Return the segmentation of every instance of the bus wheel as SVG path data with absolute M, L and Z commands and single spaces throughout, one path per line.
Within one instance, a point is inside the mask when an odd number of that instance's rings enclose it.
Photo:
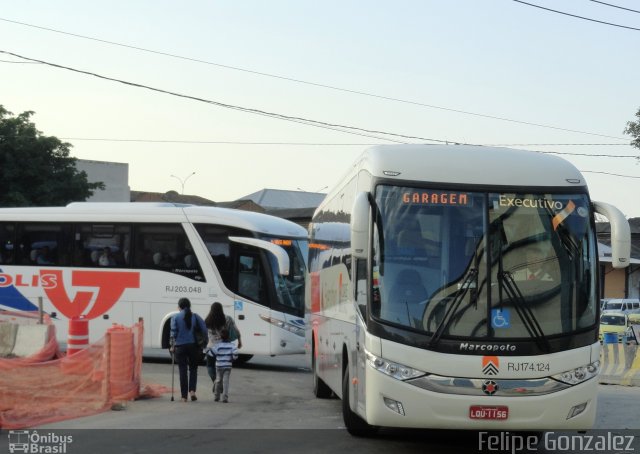
M 235 365 L 241 365 L 249 361 L 253 356 L 254 355 L 246 354 L 239 354 L 237 359 L 232 363 Z
M 315 347 L 312 353 L 312 359 L 313 381 L 313 392 L 315 397 L 325 399 L 332 397 L 332 391 L 326 383 L 318 376 L 317 371 L 317 365 Z
M 345 370 L 342 385 L 342 410 L 344 423 L 347 430 L 351 435 L 359 437 L 369 437 L 375 435 L 377 431 L 377 427 L 371 425 L 364 421 L 361 417 L 351 410 L 350 405 L 349 393 L 350 387 L 350 382 L 348 369 Z

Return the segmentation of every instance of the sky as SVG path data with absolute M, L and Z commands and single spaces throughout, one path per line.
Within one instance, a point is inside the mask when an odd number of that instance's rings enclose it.
M 531 4 L 591 19 L 585 20 L 510 0 L 355 0 L 135 1 L 111 0 L 17 1 L 0 0 L 0 95 L 0 104 L 15 114 L 31 110 L 38 130 L 73 144 L 71 155 L 80 159 L 128 163 L 131 190 L 160 192 L 183 191 L 217 201 L 231 201 L 264 188 L 326 192 L 369 145 L 387 143 L 440 143 L 444 141 L 500 146 L 559 153 L 584 173 L 593 199 L 614 204 L 628 217 L 640 217 L 640 150 L 629 145 L 632 138 L 622 132 L 640 108 L 640 4 L 635 0 L 611 0 L 606 3 L 585 0 L 529 0 Z M 272 114 L 413 137 L 413 139 L 275 118 Z M 164 91 L 160 92 L 16 57 L 8 53 Z

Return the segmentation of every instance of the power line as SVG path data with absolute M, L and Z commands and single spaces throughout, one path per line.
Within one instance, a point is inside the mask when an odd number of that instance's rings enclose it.
M 59 140 L 82 141 L 95 141 L 112 142 L 145 143 L 189 144 L 251 145 L 305 146 L 371 146 L 382 145 L 379 143 L 336 143 L 304 142 L 292 142 L 276 141 L 272 142 L 258 141 L 237 141 L 196 140 L 174 139 L 131 139 L 109 138 L 67 137 L 58 137 Z M 476 146 L 493 147 L 512 147 L 516 146 L 520 147 L 541 146 L 631 146 L 627 144 L 607 143 L 517 143 L 519 144 L 491 143 L 487 144 L 481 143 Z M 640 155 L 624 155 L 602 154 L 580 153 L 548 151 L 538 151 L 539 153 L 593 157 L 620 158 L 628 158 L 639 159 Z M 434 144 L 422 144 L 425 145 L 436 145 Z M 10 136 L 0 136 L 5 138 Z
M 600 1 L 596 0 L 590 0 L 590 1 L 608 6 L 632 12 L 639 13 L 640 13 L 640 11 L 623 7 L 616 5 Z
M 550 154 L 566 155 L 577 156 L 594 157 L 617 158 L 627 158 L 640 159 L 640 155 L 620 155 L 598 154 L 578 153 L 562 152 L 546 151 L 542 152 L 539 153 Z
M 0 17 L 0 21 L 2 21 L 84 39 L 135 50 L 169 57 L 223 68 L 287 81 L 302 84 L 343 92 L 401 103 L 441 110 L 468 115 L 520 124 L 563 131 L 609 138 L 620 140 L 626 140 L 625 138 L 584 131 L 565 128 L 549 125 L 512 119 L 445 107 L 381 95 L 324 84 L 268 73 L 213 62 L 145 48 L 101 39 L 40 26 L 12 20 Z
M 640 31 L 640 28 L 631 27 L 613 23 L 598 20 L 568 13 L 548 8 L 538 5 L 522 1 L 523 0 L 512 0 L 512 1 L 533 7 L 564 15 L 585 20 L 595 22 L 612 26 L 622 28 L 638 31 Z
M 509 144 L 481 144 L 487 146 L 630 146 L 630 144 L 616 143 L 513 143 Z
M 61 140 L 94 141 L 123 142 L 152 143 L 168 143 L 191 144 L 212 144 L 235 145 L 272 145 L 295 146 L 370 146 L 381 145 L 378 143 L 323 143 L 301 142 L 258 142 L 236 141 L 213 141 L 181 140 L 138 139 L 121 139 L 99 138 L 87 138 L 65 137 L 60 137 Z
M 424 138 L 417 136 L 411 136 L 373 130 L 338 124 L 334 124 L 308 119 L 301 117 L 286 116 L 286 115 L 222 103 L 192 96 L 177 93 L 140 84 L 117 79 L 40 60 L 30 58 L 6 51 L 0 49 L 0 53 L 4 53 L 19 58 L 74 72 L 128 85 L 137 88 L 142 88 L 169 95 L 211 104 L 217 106 L 259 115 L 266 116 L 276 119 L 295 122 L 326 129 L 330 129 L 350 134 L 363 135 L 360 131 L 373 134 L 377 134 L 388 135 L 410 139 L 415 139 L 431 141 L 450 144 L 451 143 L 462 144 L 459 142 L 436 139 Z M 630 176 L 604 172 L 588 171 L 584 172 L 597 173 L 629 178 L 640 178 L 640 177 Z M 599 155 L 602 157 L 631 157 L 635 158 L 635 156 L 622 155 L 617 156 L 611 155 Z M 380 139 L 399 143 L 407 143 L 387 138 Z M 567 153 L 555 152 L 555 154 L 574 154 L 572 153 Z M 592 156 L 594 155 L 580 154 L 586 156 Z M 129 139 L 119 139 L 122 140 L 131 140 Z M 372 137 L 379 138 L 381 137 L 369 136 Z
M 585 173 L 589 173 L 602 174 L 612 176 L 627 178 L 636 179 L 640 179 L 640 176 L 634 176 L 618 174 L 606 172 L 598 171 L 580 170 L 580 172 Z
M 280 120 L 294 122 L 324 129 L 330 129 L 349 134 L 365 136 L 397 143 L 406 143 L 399 140 L 376 136 L 370 134 L 387 135 L 402 138 L 428 141 L 444 143 L 461 143 L 455 141 L 412 136 L 368 129 L 345 125 L 328 123 L 317 120 L 313 120 L 301 117 L 290 116 L 273 112 L 268 112 L 257 109 L 228 104 L 220 102 L 178 93 L 141 84 L 114 78 L 53 63 L 27 57 L 0 49 L 0 53 L 2 53 L 27 60 L 37 62 L 53 67 L 95 77 L 101 79 L 119 83 L 137 88 L 141 88 L 156 92 L 173 96 L 205 103 L 229 109 L 236 110 L 251 114 L 265 116 Z
M 202 141 L 180 140 L 164 140 L 142 139 L 119 139 L 97 138 L 84 138 L 60 137 L 57 139 L 64 140 L 97 141 L 149 143 L 169 143 L 192 144 L 214 144 L 237 145 L 268 145 L 291 146 L 373 146 L 381 144 L 365 143 L 319 143 L 297 142 L 250 142 L 228 141 Z M 628 155 L 615 155 L 599 154 L 595 155 L 578 153 L 554 152 L 549 152 L 539 151 L 539 153 L 545 154 L 574 155 L 590 157 L 615 158 L 629 158 L 638 159 L 638 156 Z M 580 170 L 583 173 L 594 173 L 625 178 L 640 179 L 640 176 L 632 176 L 598 171 Z M 477 145 L 480 146 L 502 146 L 499 144 L 491 144 L 489 145 Z M 421 144 L 424 145 L 436 145 L 434 144 Z M 587 146 L 593 144 L 583 144 Z M 0 138 L 8 136 L 0 136 Z
M 1 63 L 18 64 L 39 64 L 35 62 L 20 62 L 16 61 L 0 60 Z
M 126 85 L 137 88 L 141 88 L 156 92 L 173 96 L 205 103 L 229 109 L 236 110 L 256 115 L 266 116 L 271 118 L 303 124 L 324 129 L 329 129 L 345 133 L 370 137 L 397 143 L 407 143 L 402 141 L 385 137 L 379 137 L 374 135 L 392 136 L 399 138 L 453 144 L 461 144 L 474 145 L 459 141 L 429 138 L 418 136 L 413 136 L 369 129 L 339 124 L 335 124 L 301 117 L 292 116 L 229 104 L 184 94 L 182 94 L 137 83 L 122 80 L 41 60 L 27 57 L 0 49 L 0 53 L 2 53 L 30 61 L 38 62 L 49 66 L 74 72 Z
M 370 146 L 381 145 L 378 143 L 322 143 L 300 142 L 258 142 L 236 141 L 205 141 L 183 140 L 134 139 L 85 138 L 65 137 L 60 137 L 59 140 L 100 141 L 123 142 L 152 143 L 169 143 L 192 144 L 212 144 L 235 145 L 267 145 L 290 146 Z M 547 151 L 540 151 L 540 153 L 592 157 L 621 158 L 627 158 L 640 159 L 639 155 L 623 155 L 601 154 L 575 153 Z M 610 145 L 617 146 L 626 144 L 478 144 L 478 146 L 504 147 L 515 146 L 552 146 L 565 145 L 582 146 L 605 145 Z M 433 144 L 424 144 L 428 146 Z

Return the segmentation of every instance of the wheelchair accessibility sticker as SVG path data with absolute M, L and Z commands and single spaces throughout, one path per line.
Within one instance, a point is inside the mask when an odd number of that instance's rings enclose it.
M 492 328 L 510 328 L 510 311 L 507 309 L 493 309 L 491 312 L 491 322 Z

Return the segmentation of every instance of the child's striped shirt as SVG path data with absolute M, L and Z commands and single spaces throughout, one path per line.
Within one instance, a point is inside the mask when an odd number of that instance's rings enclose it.
M 221 342 L 216 345 L 212 350 L 216 358 L 216 367 L 220 368 L 225 367 L 231 368 L 233 360 L 237 359 L 238 355 L 237 347 L 233 343 L 229 342 Z

